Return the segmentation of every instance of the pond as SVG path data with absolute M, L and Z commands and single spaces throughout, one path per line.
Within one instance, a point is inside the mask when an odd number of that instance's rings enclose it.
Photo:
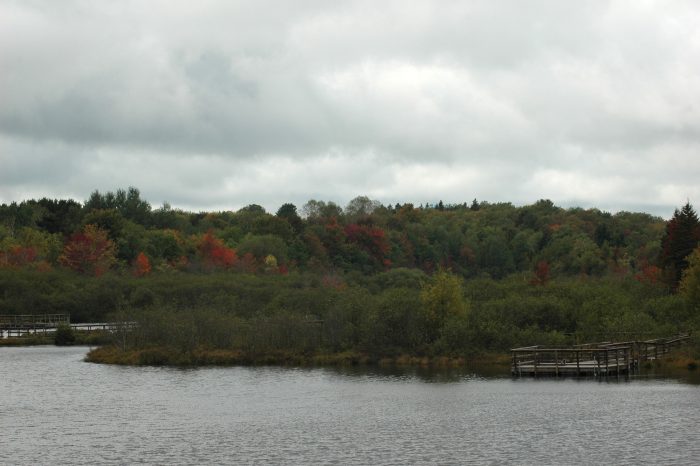
M 687 380 L 652 377 L 600 380 L 517 379 L 481 374 L 465 369 L 451 371 L 253 367 L 183 369 L 103 366 L 83 362 L 87 347 L 46 347 L 0 348 L 0 464 L 231 464 L 462 464 L 505 463 L 528 464 L 697 464 L 700 453 L 700 387 Z

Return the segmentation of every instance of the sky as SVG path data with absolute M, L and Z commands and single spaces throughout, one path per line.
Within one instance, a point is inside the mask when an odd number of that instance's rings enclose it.
M 695 1 L 450 1 L 292 1 L 0 0 L 0 203 L 40 197 L 86 199 L 96 189 L 102 192 L 135 186 L 155 208 L 164 202 L 188 210 L 234 210 L 254 202 L 273 212 L 286 201 L 301 206 L 311 198 L 344 204 L 360 194 L 387 203 L 462 203 L 476 199 L 525 205 L 546 198 L 561 206 L 649 212 L 667 218 L 686 201 L 700 202 L 700 5 Z

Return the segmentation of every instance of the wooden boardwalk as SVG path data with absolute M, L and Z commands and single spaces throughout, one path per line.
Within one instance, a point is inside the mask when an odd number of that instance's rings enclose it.
M 686 341 L 690 335 L 685 335 L 641 341 L 607 342 L 578 345 L 566 348 L 550 348 L 542 346 L 534 346 L 511 349 L 511 373 L 516 376 L 605 376 L 625 374 L 629 374 L 638 369 L 643 362 L 660 358 Z
M 55 332 L 58 327 L 65 324 L 74 330 L 87 331 L 108 331 L 112 332 L 126 328 L 130 328 L 134 326 L 135 322 L 111 322 L 89 323 L 70 323 L 70 314 L 31 314 L 27 315 L 0 315 L 0 338 L 17 337 L 28 334 L 47 334 Z

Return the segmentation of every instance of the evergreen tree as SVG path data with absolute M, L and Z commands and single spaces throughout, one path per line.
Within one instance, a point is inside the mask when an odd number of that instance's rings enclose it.
M 698 245 L 700 241 L 700 222 L 696 213 L 688 201 L 680 210 L 676 209 L 672 218 L 667 222 L 666 227 L 665 234 L 662 240 L 662 262 L 667 280 L 672 289 L 676 290 L 680 282 L 683 272 L 688 266 L 688 257 Z
M 696 248 L 692 254 L 688 256 L 689 267 L 684 271 L 682 280 L 679 287 L 681 295 L 685 298 L 687 308 L 695 318 L 700 317 L 700 248 Z

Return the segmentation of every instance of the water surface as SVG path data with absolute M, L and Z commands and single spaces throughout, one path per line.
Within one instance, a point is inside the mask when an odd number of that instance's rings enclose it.
M 130 368 L 90 364 L 82 361 L 87 348 L 30 347 L 22 348 L 0 348 L 0 464 L 231 464 L 473 464 L 517 463 L 524 464 L 697 464 L 700 457 L 700 387 L 677 379 L 637 378 L 630 380 L 538 380 L 480 376 L 468 371 L 383 371 L 375 369 L 209 368 L 187 370 L 163 368 Z

